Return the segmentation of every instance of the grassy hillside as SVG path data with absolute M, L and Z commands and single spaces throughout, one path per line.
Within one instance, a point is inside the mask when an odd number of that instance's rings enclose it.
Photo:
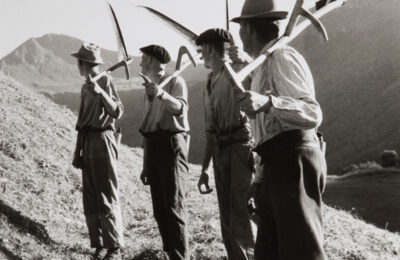
M 81 192 L 80 173 L 70 166 L 74 143 L 74 123 L 76 118 L 72 112 L 57 105 L 45 97 L 34 92 L 0 73 L 0 157 L 1 196 L 0 201 L 0 254 L 6 255 L 10 259 L 80 259 L 89 252 L 87 231 L 84 222 L 81 203 Z M 143 187 L 139 182 L 138 176 L 141 170 L 141 150 L 122 146 L 119 159 L 122 211 L 124 220 L 126 245 L 124 252 L 125 259 L 159 259 L 161 244 L 156 225 L 152 216 L 151 203 L 148 189 Z M 330 259 L 398 259 L 400 252 L 400 236 L 367 224 L 345 212 L 325 206 L 325 246 Z M 215 193 L 207 196 L 200 196 L 195 187 L 200 168 L 192 164 L 189 185 L 188 204 L 191 254 L 196 259 L 222 259 L 224 252 L 221 242 Z
M 0 249 L 6 252 L 11 252 L 24 259 L 31 259 L 36 255 L 51 259 L 78 259 L 88 252 L 88 244 L 87 233 L 83 217 L 82 206 L 80 172 L 70 167 L 75 138 L 74 126 L 76 119 L 75 115 L 67 109 L 60 107 L 43 96 L 35 93 L 1 74 L 0 85 L 0 130 L 2 134 L 0 138 L 0 178 L 7 180 L 5 191 L 1 189 L 0 208 L 2 225 L 0 225 Z M 126 259 L 142 259 L 138 255 L 149 254 L 151 259 L 157 255 L 161 246 L 157 228 L 152 216 L 152 208 L 148 189 L 142 186 L 138 177 L 142 168 L 141 150 L 133 149 L 123 146 L 121 150 L 119 163 L 120 171 L 121 199 L 127 246 L 124 252 Z M 195 180 L 199 169 L 194 166 L 193 172 L 190 176 L 190 190 L 188 203 L 190 216 L 191 249 L 193 254 L 206 259 L 221 256 L 223 252 L 219 232 L 219 222 L 216 217 L 217 208 L 215 196 L 200 197 L 195 189 Z
M 365 169 L 352 172 L 342 176 L 331 176 L 328 182 L 325 195 L 325 202 L 353 212 L 365 220 L 378 226 L 379 227 L 398 232 L 400 231 L 400 207 L 399 203 L 400 197 L 400 169 L 391 169 L 385 168 L 383 169 Z

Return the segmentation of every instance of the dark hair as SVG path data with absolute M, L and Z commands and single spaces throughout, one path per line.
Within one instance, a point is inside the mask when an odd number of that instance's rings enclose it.
M 259 39 L 266 42 L 270 41 L 270 40 L 278 38 L 279 34 L 279 20 L 272 18 L 254 18 L 250 19 L 246 19 L 245 22 L 249 24 L 251 30 L 254 30 Z

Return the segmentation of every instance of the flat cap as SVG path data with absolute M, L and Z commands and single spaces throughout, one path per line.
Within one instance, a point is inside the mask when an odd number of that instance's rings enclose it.
M 199 45 L 216 42 L 230 42 L 230 41 L 232 38 L 232 36 L 227 30 L 219 28 L 212 28 L 214 29 L 209 29 L 200 34 L 196 41 L 196 44 Z
M 166 63 L 170 62 L 171 58 L 168 52 L 164 47 L 157 45 L 150 45 L 140 48 L 140 52 L 141 51 L 146 54 L 155 58 L 162 64 L 166 64 Z

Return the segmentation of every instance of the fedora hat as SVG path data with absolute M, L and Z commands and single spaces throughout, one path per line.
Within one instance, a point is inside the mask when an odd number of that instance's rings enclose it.
M 78 52 L 71 53 L 71 56 L 83 61 L 95 64 L 102 64 L 104 63 L 102 58 L 100 54 L 100 47 L 92 43 L 84 42 Z
M 292 11 L 295 1 L 291 0 L 246 0 L 242 8 L 241 15 L 232 19 L 232 22 L 240 23 L 240 21 L 244 19 L 259 18 L 270 18 L 279 20 L 287 18 L 290 11 Z

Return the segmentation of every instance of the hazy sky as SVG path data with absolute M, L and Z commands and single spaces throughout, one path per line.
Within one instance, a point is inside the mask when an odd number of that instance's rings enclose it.
M 0 58 L 6 55 L 28 39 L 32 37 L 39 37 L 48 33 L 57 33 L 69 35 L 86 41 L 90 41 L 108 49 L 117 49 L 116 40 L 110 17 L 104 0 L 0 0 Z M 138 48 L 148 44 L 155 43 L 164 45 L 174 56 L 179 46 L 185 42 L 179 36 L 143 10 L 135 6 L 140 4 L 149 6 L 160 11 L 183 24 L 194 32 L 199 34 L 206 29 L 213 27 L 225 27 L 225 0 L 110 0 L 117 14 L 125 39 L 129 55 L 138 55 Z M 230 0 L 230 18 L 239 15 L 244 0 Z M 238 26 L 230 22 L 231 30 L 238 40 Z M 74 50 L 65 50 L 69 52 Z

